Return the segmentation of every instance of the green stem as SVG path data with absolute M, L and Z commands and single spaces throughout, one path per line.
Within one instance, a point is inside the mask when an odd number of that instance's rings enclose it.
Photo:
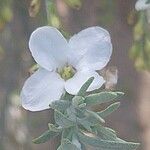
M 52 12 L 50 12 L 52 4 L 53 4 L 53 0 L 45 0 L 46 13 L 47 17 L 47 22 L 49 26 L 51 23 L 51 18 L 50 13 Z

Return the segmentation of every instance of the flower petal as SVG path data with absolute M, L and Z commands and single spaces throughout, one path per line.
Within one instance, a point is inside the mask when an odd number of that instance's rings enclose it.
M 149 9 L 150 7 L 150 3 L 148 4 L 146 4 L 147 0 L 138 0 L 135 5 L 135 7 L 137 11 L 142 10 Z
M 64 82 L 59 76 L 59 75 L 54 72 L 50 72 L 44 69 L 40 68 L 39 70 L 35 72 L 32 76 L 28 78 L 24 85 L 22 90 L 21 93 L 22 106 L 26 109 L 32 111 L 39 111 L 50 108 L 49 107 L 49 104 L 54 100 L 59 100 L 63 92 L 64 88 Z
M 89 71 L 85 70 L 81 70 L 83 71 L 78 71 L 72 78 L 66 81 L 65 86 L 66 91 L 70 94 L 76 95 L 79 91 L 82 86 L 90 77 L 94 77 L 94 80 L 90 86 L 88 90 L 88 91 L 92 91 L 101 87 L 105 82 L 105 81 L 97 72 L 88 70 Z
M 78 64 L 76 62 L 76 68 L 78 69 L 82 69 L 88 67 L 88 69 L 97 70 L 99 70 L 103 68 L 108 62 L 112 53 L 112 46 L 109 33 L 104 29 L 100 27 L 90 27 L 86 29 L 73 36 L 70 40 L 69 43 L 70 48 L 78 54 L 78 58 L 80 58 L 80 61 L 77 61 L 77 59 L 75 59 Z
M 66 55 L 68 48 L 68 44 L 66 40 L 59 31 L 55 28 L 47 26 L 42 27 L 38 28 L 31 34 L 31 36 L 29 42 L 29 47 L 32 54 L 32 55 L 37 63 L 44 68 L 50 71 L 54 69 L 56 69 L 56 67 L 61 66 L 66 62 L 67 58 L 67 53 Z

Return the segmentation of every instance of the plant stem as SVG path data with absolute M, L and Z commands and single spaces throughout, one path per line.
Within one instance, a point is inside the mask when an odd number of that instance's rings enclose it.
M 53 4 L 53 0 L 45 0 L 46 13 L 47 17 L 47 22 L 49 26 L 51 23 L 51 19 L 50 15 L 51 11 L 50 13 L 51 5 Z

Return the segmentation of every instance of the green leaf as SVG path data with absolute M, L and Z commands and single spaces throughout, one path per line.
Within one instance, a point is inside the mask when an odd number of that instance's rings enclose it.
M 83 103 L 79 105 L 79 108 L 85 108 L 86 107 L 86 103 Z
M 88 121 L 94 123 L 94 124 L 101 123 L 105 123 L 105 120 L 102 118 L 96 113 L 92 111 L 88 110 L 86 110 L 85 115 L 86 116 Z
M 76 122 L 76 116 L 77 118 L 76 113 L 76 111 L 74 107 L 74 106 L 71 105 L 66 111 L 66 115 L 69 117 L 67 118 L 73 122 Z
M 74 122 L 72 122 L 72 121 L 68 119 L 68 117 L 63 114 L 59 111 L 55 110 L 54 113 L 55 122 L 60 126 L 64 128 L 71 127 L 69 126 L 74 126 Z
M 79 105 L 80 106 L 75 108 L 76 114 L 76 116 L 80 118 L 84 118 L 85 116 L 86 107 L 79 107 L 83 105 Z M 84 102 L 83 104 L 85 106 Z
M 81 118 L 83 119 L 77 118 L 77 120 L 78 124 L 82 125 L 87 131 L 92 132 L 91 126 L 94 125 L 89 122 L 89 120 L 88 122 L 86 118 Z
M 63 139 L 62 143 L 57 150 L 81 150 L 79 149 L 72 143 L 67 139 Z
M 76 145 L 77 148 L 81 150 L 81 143 L 79 141 L 76 131 L 75 131 L 72 136 L 72 142 L 75 146 Z
M 81 143 L 81 150 L 86 150 L 86 146 L 85 145 Z
M 60 28 L 60 20 L 57 13 L 56 8 L 54 1 L 55 0 L 45 0 L 46 8 L 47 17 L 48 25 L 55 26 L 53 27 Z
M 53 101 L 50 105 L 51 108 L 54 109 L 59 110 L 57 111 L 63 112 L 70 106 L 70 102 L 65 100 L 55 100 L 57 101 Z
M 74 96 L 74 98 L 72 100 L 72 104 L 76 107 L 77 107 L 82 104 L 84 103 L 84 97 L 80 96 Z
M 48 130 L 46 131 L 42 134 L 42 135 L 37 138 L 36 137 L 33 141 L 32 139 L 33 143 L 37 144 L 44 143 L 49 140 L 59 135 L 60 133 L 61 132 L 56 132 Z
M 117 98 L 121 96 L 122 95 L 124 94 L 121 92 L 102 92 L 98 93 L 89 95 L 86 97 L 85 98 L 85 103 L 88 105 L 94 105 L 108 102 L 112 101 Z
M 81 0 L 65 0 L 66 4 L 73 8 L 79 9 L 81 6 L 82 5 Z
M 69 100 L 67 101 L 73 100 L 71 99 L 75 96 L 70 94 L 66 92 L 63 94 L 62 95 L 60 99 L 65 100 Z
M 109 131 L 116 135 L 116 131 L 113 130 L 113 129 L 106 127 L 104 127 L 108 129 L 106 130 L 110 130 Z
M 85 96 L 87 90 L 93 81 L 94 79 L 94 77 L 92 77 L 88 79 L 82 86 L 79 91 L 77 95 L 80 96 Z
M 78 115 L 77 120 L 78 124 L 82 125 L 85 129 L 91 132 L 92 132 L 91 126 L 93 126 L 100 123 L 104 123 L 105 122 L 103 118 L 101 118 L 97 113 L 87 110 L 83 110 L 82 112 L 82 109 L 77 109 L 78 113 Z
M 117 141 L 117 137 L 115 133 L 113 132 L 111 132 L 113 131 L 109 129 L 111 128 L 104 127 L 99 124 L 100 125 L 97 125 L 94 127 L 96 131 L 97 129 L 97 132 L 98 136 L 104 140 L 115 141 Z
M 104 110 L 100 112 L 97 112 L 97 114 L 103 118 L 104 118 L 109 115 L 113 112 L 117 110 L 120 105 L 120 102 L 115 102 L 117 103 L 114 103 L 109 106 Z
M 63 139 L 67 139 L 71 140 L 72 139 L 73 129 L 72 127 L 68 128 L 64 128 L 62 134 L 62 141 Z
M 80 132 L 79 131 L 78 136 L 80 141 L 86 144 L 90 145 L 94 147 L 98 147 L 99 149 L 108 150 L 135 150 L 139 145 L 138 143 L 124 142 L 111 141 L 107 140 L 102 140 L 99 138 L 94 136 L 92 137 L 86 135 Z
M 84 116 L 86 117 L 81 118 L 77 117 L 77 120 L 78 124 L 82 125 L 87 131 L 92 132 L 91 126 L 95 126 L 96 124 L 103 123 L 105 122 L 103 118 L 102 118 L 94 112 L 87 110 L 86 111 L 84 114 L 86 114 Z
M 61 132 L 62 130 L 62 128 L 57 127 L 54 125 L 50 123 L 48 123 L 49 130 L 52 131 L 57 132 Z

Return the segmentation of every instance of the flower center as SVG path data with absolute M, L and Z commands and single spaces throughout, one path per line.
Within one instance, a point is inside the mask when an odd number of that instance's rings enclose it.
M 59 74 L 65 81 L 73 77 L 76 72 L 75 67 L 74 69 L 71 65 L 67 65 L 61 68 L 58 68 L 57 71 Z

